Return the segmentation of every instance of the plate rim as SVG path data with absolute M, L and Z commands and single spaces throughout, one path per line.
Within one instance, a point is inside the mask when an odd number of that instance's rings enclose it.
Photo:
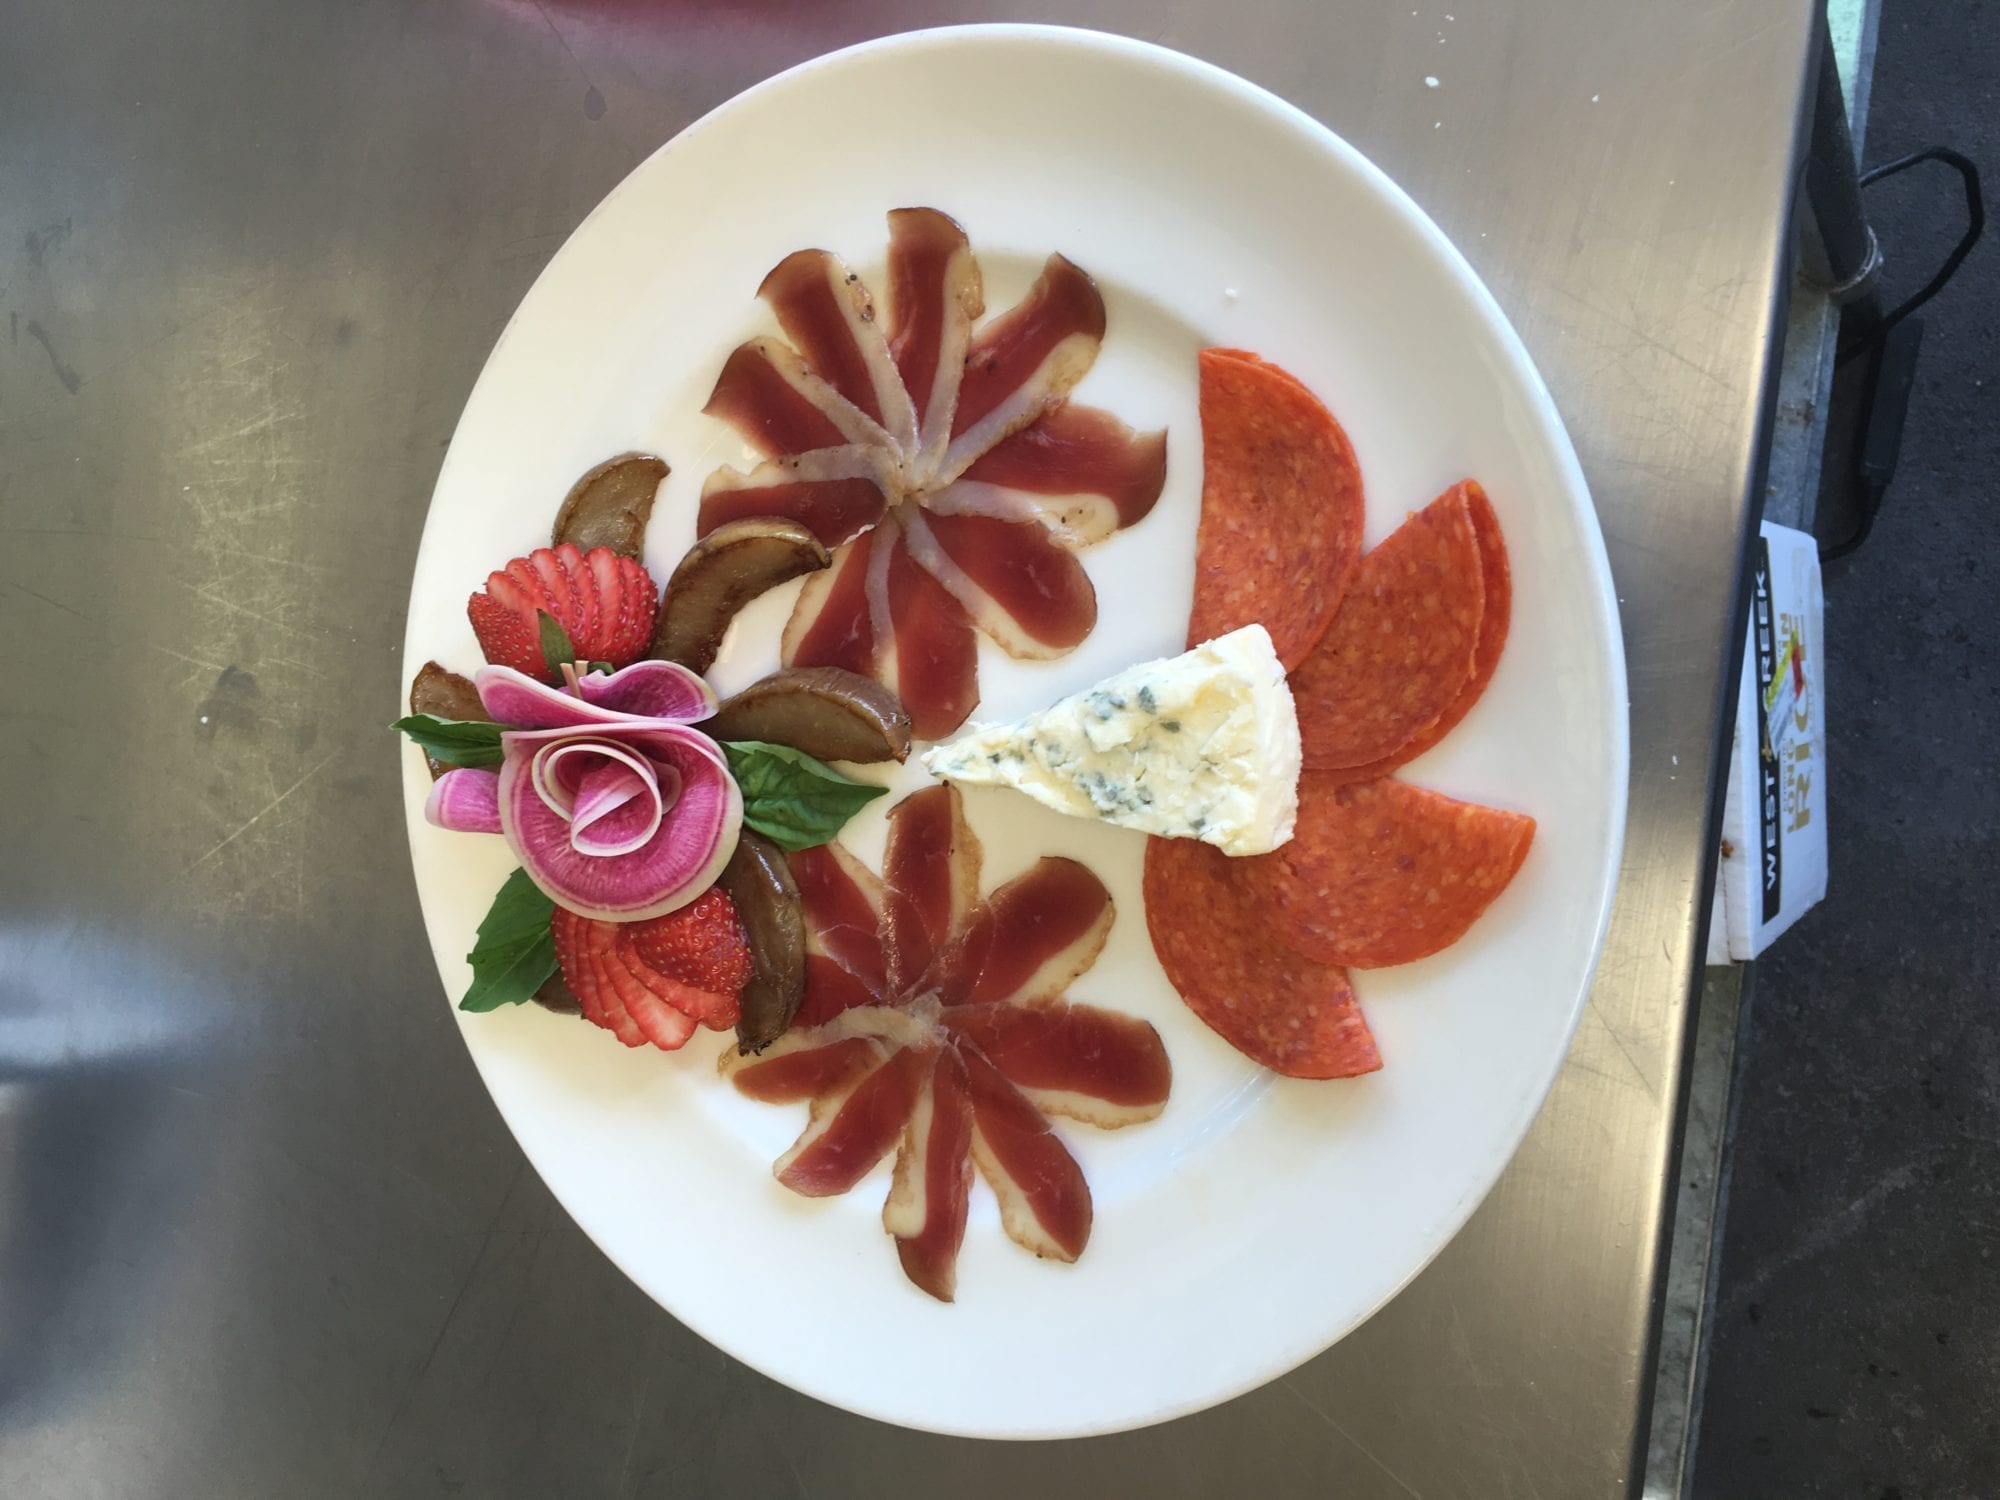
M 1215 89 L 1308 139 L 1316 150 L 1335 159 L 1416 234 L 1491 335 L 1550 449 L 1548 456 L 1563 480 L 1561 500 L 1577 520 L 1598 638 L 1603 642 L 1608 702 L 1603 705 L 1609 792 L 1601 878 L 1592 894 L 1596 908 L 1587 966 L 1562 1027 L 1563 1042 L 1523 1094 L 1504 1150 L 1484 1154 L 1465 1194 L 1440 1216 L 1428 1249 L 1395 1281 L 1330 1337 L 1283 1349 L 1252 1375 L 1202 1395 L 1155 1406 L 1125 1419 L 1066 1426 L 1011 1426 L 930 1420 L 845 1397 L 833 1388 L 810 1388 L 721 1342 L 698 1314 L 667 1306 L 617 1253 L 609 1249 L 515 1131 L 439 969 L 440 984 L 467 1051 L 516 1147 L 591 1243 L 664 1312 L 727 1356 L 807 1397 L 870 1419 L 939 1435 L 987 1439 L 1049 1441 L 1139 1430 L 1217 1407 L 1277 1380 L 1346 1339 L 1399 1296 L 1455 1240 L 1518 1155 L 1569 1057 L 1601 963 L 1621 881 L 1630 792 L 1630 704 L 1622 624 L 1602 526 L 1566 424 L 1526 344 L 1471 263 L 1404 188 L 1331 127 L 1271 90 L 1202 58 L 1149 41 L 1084 27 L 1036 22 L 984 22 L 897 31 L 803 60 L 732 95 L 689 123 L 639 161 L 582 218 L 518 300 L 470 388 L 426 506 L 425 524 L 411 565 L 413 578 L 429 548 L 436 501 L 463 460 L 460 435 L 536 296 L 558 274 L 592 225 L 660 161 L 724 119 L 807 76 L 887 53 L 1013 41 L 1119 56 L 1201 88 Z M 414 832 L 429 787 L 422 757 L 405 745 L 403 773 L 407 849 L 415 876 Z M 420 661 L 411 609 L 407 613 L 399 694 Z M 428 943 L 431 915 L 422 879 L 414 879 Z

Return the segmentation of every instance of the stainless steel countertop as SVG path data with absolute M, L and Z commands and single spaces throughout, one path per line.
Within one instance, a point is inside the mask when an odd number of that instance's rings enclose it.
M 0 29 L 0 600 L 0 1240 L 0 1491 L 11 1496 L 601 1495 L 1602 1495 L 1626 1485 L 1641 1444 L 1724 672 L 1758 457 L 1811 8 L 1806 0 L 1098 1 L 1058 4 L 489 0 L 107 3 L 12 0 Z M 407 575 L 441 452 L 488 347 L 534 275 L 597 199 L 658 143 L 737 90 L 808 56 L 887 30 L 998 13 L 1130 30 L 1228 66 L 1315 112 L 1400 180 L 1462 246 L 1522 333 L 1563 409 L 1595 492 L 1623 602 L 1633 701 L 1632 815 L 1618 909 L 1595 993 L 1562 1079 L 1501 1186 L 1437 1263 L 1370 1325 L 1294 1375 L 1209 1414 L 1118 1438 L 1013 1447 L 907 1434 L 821 1407 L 735 1365 L 654 1308 L 570 1224 L 512 1146 L 437 994 L 404 849 L 391 718 Z

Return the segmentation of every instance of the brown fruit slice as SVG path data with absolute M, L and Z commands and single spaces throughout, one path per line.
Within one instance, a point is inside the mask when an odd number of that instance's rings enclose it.
M 736 1028 L 739 1052 L 749 1054 L 769 1045 L 791 1025 L 805 993 L 806 936 L 799 894 L 785 855 L 775 844 L 746 829 L 718 881 L 737 907 L 757 970 L 739 997 L 740 1010 Z
M 641 560 L 645 531 L 659 486 L 669 474 L 669 466 L 657 456 L 627 453 L 598 464 L 578 480 L 561 504 L 552 531 L 552 546 L 572 543 L 585 553 L 602 546 L 634 560 Z
M 762 679 L 722 703 L 715 715 L 699 727 L 718 740 L 754 740 L 786 745 L 822 759 L 872 763 L 906 760 L 911 744 L 911 723 L 894 693 L 869 678 L 835 667 L 785 668 Z
M 752 517 L 723 524 L 696 542 L 682 559 L 667 582 L 659 610 L 650 656 L 677 662 L 701 674 L 712 665 L 730 621 L 751 600 L 785 581 L 829 566 L 830 553 L 808 529 L 796 522 L 774 517 Z
M 413 680 L 409 696 L 411 713 L 464 722 L 484 722 L 490 719 L 479 698 L 473 683 L 462 675 L 449 671 L 433 660 L 421 667 Z M 427 755 L 426 760 L 434 781 L 453 767 Z

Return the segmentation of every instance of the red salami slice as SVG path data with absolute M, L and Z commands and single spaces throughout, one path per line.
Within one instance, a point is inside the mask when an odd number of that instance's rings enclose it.
M 1246 864 L 1198 841 L 1153 839 L 1148 842 L 1144 879 L 1147 922 L 1154 948 L 1169 979 L 1192 1011 L 1230 1044 L 1258 1063 L 1287 1076 L 1319 1079 L 1354 1076 L 1380 1069 L 1382 1059 L 1343 969 L 1302 956 L 1269 936 L 1259 922 L 1257 903 L 1244 888 L 1235 867 Z
M 1291 676 L 1306 767 L 1330 770 L 1365 766 L 1393 757 L 1439 723 L 1471 684 L 1484 612 L 1483 559 L 1465 486 L 1457 486 L 1417 513 L 1362 559 L 1346 598 L 1323 640 Z
M 1347 589 L 1358 559 L 1363 523 L 1361 474 L 1346 436 L 1329 411 L 1291 374 L 1241 351 L 1208 349 L 1199 355 L 1201 416 L 1204 445 L 1203 500 L 1198 534 L 1194 598 L 1187 639 L 1190 647 L 1255 622 L 1264 624 L 1288 670 L 1304 661 L 1326 631 Z
M 1282 941 L 1326 963 L 1367 969 L 1405 963 L 1433 954 L 1457 940 L 1510 882 L 1527 854 L 1536 823 L 1525 815 L 1456 800 L 1391 779 L 1342 785 L 1340 778 L 1307 771 L 1301 778 L 1298 824 L 1294 839 L 1274 853 L 1237 861 L 1236 875 Z

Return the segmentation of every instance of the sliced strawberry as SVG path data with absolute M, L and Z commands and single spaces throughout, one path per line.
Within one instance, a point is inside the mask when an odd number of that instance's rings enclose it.
M 598 937 L 593 931 L 587 956 L 605 1011 L 605 1018 L 600 1024 L 610 1031 L 627 1047 L 639 1047 L 646 1039 L 645 1034 L 626 1007 L 624 997 L 616 983 L 609 949 L 596 947 Z
M 513 668 L 538 679 L 548 679 L 538 628 L 516 611 L 507 607 L 498 596 L 490 591 L 470 596 L 467 613 L 487 662 Z
M 696 1020 L 651 991 L 626 961 L 627 943 L 616 940 L 602 955 L 600 961 L 626 1009 L 648 1041 L 662 1050 L 679 1050 L 695 1032 Z
M 620 601 L 619 632 L 609 659 L 629 662 L 642 657 L 650 645 L 656 620 L 658 593 L 649 574 L 642 564 L 631 558 L 618 555 L 617 562 L 623 586 Z
M 668 978 L 710 994 L 735 998 L 755 974 L 755 965 L 744 926 L 732 900 L 720 887 L 713 887 L 686 906 L 664 916 L 629 925 L 635 953 L 647 965 Z
M 717 1031 L 735 1026 L 740 1014 L 738 995 L 713 993 L 681 982 L 655 969 L 637 954 L 635 945 L 629 936 L 620 941 L 619 955 L 627 968 L 651 994 L 692 1020 Z
M 551 601 L 550 613 L 559 620 L 577 622 L 579 629 L 583 622 L 583 613 L 573 599 L 573 590 L 567 573 L 553 548 L 538 549 L 527 558 L 510 564 L 510 571 L 525 562 L 541 589 Z
M 589 963 L 582 936 L 577 926 L 581 919 L 566 909 L 557 906 L 551 917 L 550 931 L 563 981 L 582 1003 L 584 1016 L 594 1024 L 608 1026 L 604 1003 L 600 994 L 595 968 Z
M 568 544 L 561 548 L 541 548 L 488 576 L 485 590 L 468 600 L 468 614 L 488 661 L 516 668 L 547 683 L 560 681 L 560 664 L 547 661 L 542 650 L 540 615 L 546 614 L 564 628 L 579 662 L 606 661 L 619 668 L 642 658 L 651 641 L 658 592 L 642 564 L 602 547 L 585 554 Z
M 593 575 L 580 550 L 573 543 L 565 543 L 553 550 L 565 574 L 579 624 L 578 633 L 586 639 L 595 640 L 602 634 L 602 612 Z

